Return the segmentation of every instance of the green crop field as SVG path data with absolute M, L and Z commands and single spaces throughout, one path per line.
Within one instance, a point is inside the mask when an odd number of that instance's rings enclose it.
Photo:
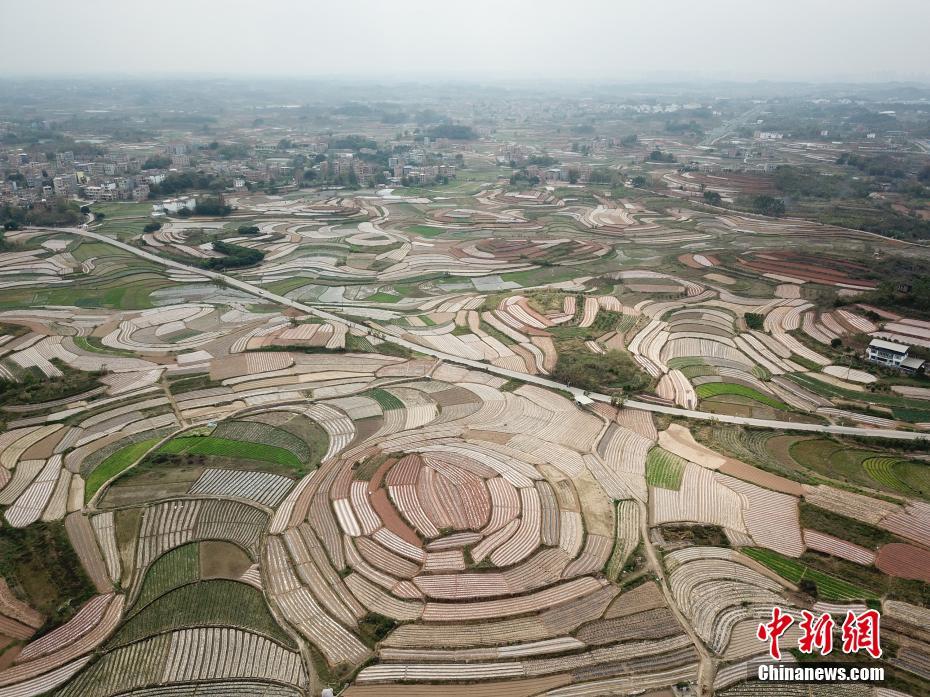
M 385 303 L 397 303 L 401 298 L 399 295 L 395 295 L 379 291 L 365 298 L 366 302 Z
M 700 366 L 706 366 L 714 371 L 713 367 L 707 365 L 707 363 L 702 359 L 698 357 L 679 357 L 677 358 L 673 358 L 668 361 L 668 365 L 670 369 L 682 370 L 686 368 Z
M 746 555 L 771 569 L 784 578 L 797 585 L 804 580 L 812 581 L 817 587 L 818 595 L 821 599 L 835 601 L 872 599 L 876 597 L 875 593 L 866 589 L 816 570 L 798 560 L 786 557 L 771 550 L 759 548 L 746 548 L 742 550 Z
M 301 460 L 290 451 L 280 447 L 263 444 L 232 440 L 210 436 L 182 436 L 169 441 L 159 448 L 158 453 L 216 456 L 264 461 L 300 468 L 302 464 Z
M 925 423 L 930 422 L 930 410 L 922 409 L 916 409 L 911 407 L 901 406 L 894 406 L 892 409 L 893 416 L 897 419 L 913 423 Z
M 925 497 L 930 493 L 930 464 L 906 461 L 895 457 L 869 457 L 862 462 L 863 469 L 872 479 L 890 489 L 908 495 L 917 495 Z
M 870 549 L 877 549 L 885 544 L 896 541 L 895 536 L 886 531 L 846 516 L 823 509 L 801 500 L 799 504 L 799 516 L 801 527 L 805 529 L 811 529 L 823 532 Z
M 294 649 L 293 641 L 276 622 L 268 609 L 261 591 L 245 583 L 223 579 L 217 580 L 198 581 L 169 590 L 150 602 L 122 625 L 109 642 L 108 648 L 128 644 L 152 635 L 176 629 L 201 626 L 230 626 L 258 633 Z
M 657 446 L 649 451 L 646 460 L 646 480 L 649 485 L 677 491 L 680 487 L 686 464 L 685 460 Z
M 198 580 L 200 571 L 199 548 L 199 543 L 189 543 L 176 548 L 166 553 L 153 562 L 146 572 L 142 587 L 129 614 L 134 614 L 154 600 L 173 589 L 193 582 Z
M 406 231 L 420 236 L 432 238 L 440 235 L 445 232 L 445 229 L 426 225 L 416 224 L 417 225 L 406 226 Z
M 92 205 L 91 210 L 95 213 L 105 213 L 105 219 L 124 218 L 135 218 L 137 217 L 150 218 L 152 211 L 152 204 L 147 202 L 97 202 Z
M 791 457 L 802 466 L 832 478 L 891 493 L 925 498 L 930 497 L 930 465 L 904 459 L 895 455 L 883 455 L 879 452 L 846 446 L 836 441 L 825 439 L 813 439 L 796 442 L 789 450 Z
M 310 449 L 307 443 L 295 435 L 285 430 L 254 421 L 233 420 L 221 422 L 212 433 L 210 437 L 239 442 L 244 442 L 267 445 L 287 450 L 294 454 L 302 463 L 310 459 Z
M 791 411 L 791 407 L 773 398 L 747 386 L 731 383 L 705 383 L 696 387 L 696 393 L 699 398 L 704 399 L 724 395 L 734 395 L 741 396 L 780 410 Z
M 124 470 L 142 457 L 158 442 L 157 437 L 128 445 L 112 454 L 105 459 L 85 478 L 85 502 L 90 500 L 104 483 Z
M 383 389 L 375 388 L 365 393 L 365 396 L 368 396 L 376 400 L 383 410 L 388 411 L 386 410 L 403 409 L 403 402 L 392 394 Z
M 103 346 L 100 341 L 100 337 L 84 336 L 75 336 L 73 339 L 75 345 L 87 351 L 113 356 L 134 357 L 135 355 L 133 352 L 121 349 L 117 349 Z
M 298 276 L 298 277 L 291 278 L 275 281 L 265 286 L 269 291 L 281 295 L 285 295 L 306 285 L 311 285 L 310 280 L 306 278 Z
M 718 375 L 718 371 L 712 366 L 702 365 L 688 365 L 681 368 L 680 372 L 690 379 L 697 377 L 711 376 Z

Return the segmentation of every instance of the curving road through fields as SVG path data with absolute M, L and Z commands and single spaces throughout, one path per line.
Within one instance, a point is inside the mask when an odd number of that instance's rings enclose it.
M 527 374 L 456 356 L 428 348 L 400 338 L 382 334 L 373 330 L 366 325 L 302 303 L 224 274 L 192 266 L 159 256 L 111 237 L 82 228 L 36 228 L 62 233 L 71 233 L 111 245 L 157 264 L 204 276 L 268 301 L 287 306 L 323 319 L 342 323 L 366 335 L 374 336 L 411 350 L 451 363 L 495 374 L 499 376 L 587 397 L 595 401 L 610 403 L 610 396 L 582 390 L 544 377 Z M 692 419 L 789 431 L 798 431 L 908 440 L 930 440 L 930 434 L 910 431 L 801 423 L 733 416 L 680 408 L 627 399 L 624 403 L 625 407 Z

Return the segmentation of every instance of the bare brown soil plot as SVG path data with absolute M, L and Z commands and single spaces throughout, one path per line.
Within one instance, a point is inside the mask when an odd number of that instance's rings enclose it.
M 770 473 L 748 464 L 728 457 L 726 463 L 719 468 L 720 472 L 757 485 L 772 490 L 796 496 L 804 495 L 803 487 L 798 483 L 783 477 Z
M 216 541 L 205 541 L 201 543 L 200 552 L 201 577 L 205 579 L 222 578 L 237 579 L 252 566 L 252 561 L 242 549 L 228 542 Z
M 849 284 L 869 288 L 877 287 L 877 281 L 867 279 L 868 268 L 860 264 L 826 256 L 812 256 L 786 251 L 767 251 L 763 253 L 750 253 L 738 259 L 739 266 L 764 274 L 768 273 L 796 278 L 831 285 L 845 285 Z
M 808 440 L 812 438 L 806 437 L 800 438 L 796 436 L 788 435 L 781 436 L 774 436 L 766 441 L 765 446 L 769 453 L 787 470 L 801 472 L 805 470 L 790 456 L 790 450 L 792 446 L 801 440 Z
M 61 429 L 50 434 L 30 447 L 23 454 L 21 458 L 25 460 L 34 459 L 48 459 L 53 455 L 55 446 L 61 441 L 67 429 Z
M 895 577 L 920 580 L 926 582 L 930 582 L 930 551 L 909 544 L 897 543 L 891 543 L 883 546 L 879 549 L 876 561 L 877 568 L 887 574 Z
M 620 594 L 610 605 L 604 615 L 604 619 L 620 618 L 654 609 L 667 607 L 664 597 L 658 586 L 653 581 L 648 581 L 631 590 Z
M 121 566 L 123 571 L 122 584 L 127 584 L 133 571 L 136 545 L 142 513 L 142 508 L 129 508 L 115 511 L 116 538 L 120 556 Z
M 702 269 L 705 267 L 693 259 L 695 255 L 688 253 L 687 254 L 683 254 L 677 257 L 677 260 L 684 265 L 690 268 L 695 269 Z

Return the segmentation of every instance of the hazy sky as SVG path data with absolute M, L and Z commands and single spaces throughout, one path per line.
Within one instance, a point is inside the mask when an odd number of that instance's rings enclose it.
M 570 78 L 625 81 L 689 78 L 753 80 L 850 80 L 927 79 L 930 72 L 930 0 L 663 0 L 249 0 L 158 0 L 142 3 L 129 0 L 0 0 L 4 56 L 0 76 L 82 74 L 160 75 L 181 74 L 264 75 L 401 79 L 440 77 L 484 81 L 513 78 Z

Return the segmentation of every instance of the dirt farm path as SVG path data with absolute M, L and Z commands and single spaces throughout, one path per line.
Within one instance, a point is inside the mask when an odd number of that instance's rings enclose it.
M 649 537 L 649 520 L 648 509 L 645 503 L 637 500 L 636 502 L 639 509 L 640 532 L 649 565 L 658 580 L 667 604 L 691 639 L 700 657 L 700 662 L 698 676 L 698 683 L 700 687 L 699 695 L 711 695 L 712 691 L 716 666 L 710 653 L 694 630 L 691 624 L 678 607 L 668 585 L 663 565 Z

